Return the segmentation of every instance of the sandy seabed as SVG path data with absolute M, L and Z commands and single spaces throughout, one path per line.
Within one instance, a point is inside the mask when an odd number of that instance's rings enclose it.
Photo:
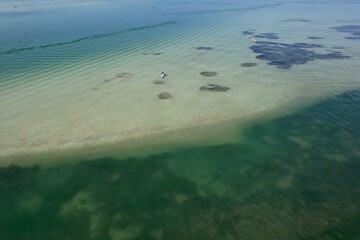
M 58 67 L 31 69 L 24 74 L 5 77 L 11 80 L 2 86 L 0 93 L 1 124 L 0 129 L 0 158 L 3 163 L 16 159 L 24 161 L 24 156 L 34 154 L 47 156 L 77 153 L 81 156 L 86 153 L 94 156 L 99 153 L 109 154 L 110 149 L 117 150 L 148 146 L 190 142 L 233 141 L 231 133 L 243 123 L 248 123 L 258 118 L 279 116 L 297 108 L 357 86 L 353 79 L 357 77 L 357 73 L 351 70 L 358 60 L 355 56 L 351 60 L 337 61 L 316 61 L 306 65 L 294 66 L 291 70 L 279 69 L 255 58 L 249 47 L 253 45 L 241 32 L 249 27 L 267 31 L 262 18 L 266 18 L 263 11 L 251 12 L 251 17 L 260 16 L 260 20 L 248 22 L 246 14 L 217 21 L 211 20 L 208 26 L 200 25 L 178 34 L 167 33 L 157 41 L 134 46 L 127 52 L 108 50 L 99 55 L 77 60 L 73 63 L 65 63 Z M 288 30 L 290 22 L 284 25 L 272 26 L 271 30 L 285 36 L 286 41 L 294 42 L 303 40 L 296 32 L 290 36 Z M 219 84 L 231 89 L 225 92 L 205 92 L 198 89 L 207 84 Z M 161 69 L 169 75 L 164 79 L 164 84 L 154 84 L 160 77 Z M 170 92 L 173 98 L 161 100 L 157 96 L 162 92 Z M 243 62 L 254 62 L 258 65 L 250 68 L 240 67 Z M 204 71 L 217 72 L 216 76 L 203 76 L 199 74 Z M 334 45 L 331 38 L 328 46 Z M 211 34 L 216 30 L 218 34 Z

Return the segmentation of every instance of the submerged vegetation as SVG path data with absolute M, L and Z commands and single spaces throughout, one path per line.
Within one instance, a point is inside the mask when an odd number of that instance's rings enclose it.
M 350 36 L 345 37 L 345 39 L 356 40 L 360 40 L 360 25 L 346 25 L 344 26 L 340 26 L 331 28 L 339 32 L 348 33 L 352 35 Z
M 0 239 L 199 239 L 356 239 L 360 237 L 360 151 L 360 125 L 360 92 L 349 92 L 304 110 L 296 114 L 251 127 L 243 133 L 240 143 L 201 147 L 189 147 L 143 158 L 114 159 L 108 158 L 62 164 L 50 167 L 36 165 L 27 167 L 13 166 L 0 168 Z
M 256 58 L 262 60 L 267 61 L 269 65 L 274 65 L 278 68 L 283 69 L 290 69 L 294 65 L 302 65 L 315 60 L 330 60 L 349 59 L 350 57 L 338 51 L 333 51 L 329 53 L 324 54 L 320 54 L 310 50 L 310 49 L 321 48 L 322 46 L 317 44 L 299 43 L 290 44 L 284 43 L 273 42 L 265 41 L 257 41 L 257 44 L 249 48 L 255 53 L 258 54 Z

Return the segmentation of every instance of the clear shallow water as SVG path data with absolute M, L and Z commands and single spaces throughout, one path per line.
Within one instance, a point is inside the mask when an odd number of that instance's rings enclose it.
M 73 8 L 46 6 L 40 1 L 35 9 L 14 14 L 9 10 L 0 16 L 0 155 L 6 161 L 6 154 L 36 150 L 40 151 L 116 142 L 119 136 L 132 137 L 132 133 L 163 130 L 170 126 L 188 127 L 185 123 L 205 124 L 210 120 L 226 121 L 239 118 L 239 128 L 232 131 L 231 141 L 221 140 L 211 146 L 184 144 L 174 150 L 156 154 L 143 153 L 144 157 L 125 158 L 104 156 L 93 160 L 72 161 L 65 157 L 57 164 L 47 165 L 47 154 L 42 155 L 37 164 L 24 167 L 15 165 L 0 168 L 0 239 L 356 239 L 360 238 L 359 193 L 359 89 L 360 41 L 345 38 L 353 35 L 347 31 L 339 32 L 333 28 L 344 25 L 358 25 L 360 5 L 355 2 L 260 2 L 141 2 L 122 4 L 115 2 L 96 3 Z M 284 116 L 271 121 L 265 115 L 262 123 L 243 129 L 241 118 L 252 114 L 268 112 L 272 118 L 276 109 Z M 274 42 L 256 52 L 251 51 L 251 46 L 265 46 L 260 42 L 253 44 L 242 31 L 253 31 L 255 35 L 279 36 L 279 39 L 258 39 Z M 224 94 L 198 92 L 200 87 L 208 83 L 222 84 L 232 89 Z M 169 74 L 164 85 L 153 85 L 163 67 Z M 172 100 L 160 102 L 156 95 L 161 91 L 170 91 L 174 96 Z M 337 50 L 343 59 L 321 59 Z M 217 75 L 211 78 L 200 76 L 201 71 L 216 71 Z M 285 114 L 300 106 L 303 110 L 291 115 Z M 243 62 L 253 63 L 251 67 L 240 67 Z M 210 47 L 212 50 L 197 50 L 198 47 Z M 22 157 L 21 161 L 26 163 L 28 157 Z
M 218 123 L 229 120 L 242 119 L 266 112 L 287 112 L 289 108 L 310 104 L 318 100 L 358 86 L 360 56 L 358 51 L 359 41 L 346 39 L 347 33 L 337 31 L 332 28 L 344 24 L 356 24 L 359 4 L 339 3 L 325 4 L 321 3 L 227 2 L 220 4 L 216 2 L 110 2 L 80 3 L 56 8 L 41 1 L 33 9 L 22 6 L 1 15 L 1 40 L 0 119 L 3 123 L 0 127 L 0 156 L 7 156 L 19 153 L 70 150 L 87 146 L 98 146 L 126 141 L 161 131 L 170 131 Z M 256 36 L 265 33 L 275 33 L 279 39 L 258 39 L 266 41 L 274 41 L 284 47 L 285 54 L 277 60 L 279 49 L 271 48 L 267 58 L 261 59 L 251 48 L 262 43 L 254 44 L 242 33 L 251 30 Z M 207 84 L 220 84 L 232 89 L 224 94 L 201 93 L 198 89 Z M 163 85 L 154 85 L 162 69 L 170 74 Z M 157 95 L 163 91 L 172 93 L 173 100 L 159 102 Z M 204 71 L 218 72 L 215 77 L 204 77 L 199 74 Z M 313 48 L 298 49 L 295 43 L 318 46 Z M 240 67 L 243 62 L 254 62 L 256 67 L 248 68 Z M 279 65 L 287 66 L 292 64 L 291 69 L 277 69 Z M 210 47 L 212 50 L 198 50 L 197 47 Z M 286 64 L 268 65 L 278 61 Z M 325 57 L 335 53 L 335 58 Z M 308 39 L 315 36 L 321 39 Z
M 275 6 L 272 4 L 237 4 L 236 8 L 231 5 L 158 2 L 126 5 L 124 10 L 121 3 L 106 2 L 87 6 L 61 9 L 58 13 L 49 16 L 47 8 L 25 13 L 9 13 L 2 16 L 7 25 L 2 26 L 4 49 L 0 55 L 1 67 L 0 108 L 3 113 L 0 117 L 5 124 L 1 131 L 4 140 L 0 143 L 10 153 L 23 152 L 40 147 L 41 151 L 60 146 L 80 147 L 88 139 L 92 139 L 88 144 L 110 143 L 115 139 L 101 139 L 105 136 L 110 136 L 114 129 L 120 129 L 116 136 L 124 136 L 124 132 L 144 132 L 166 127 L 169 122 L 172 128 L 179 125 L 174 112 L 183 113 L 192 97 L 179 95 L 184 92 L 194 94 L 186 89 L 189 82 L 195 85 L 192 89 L 196 93 L 203 82 L 196 68 L 213 67 L 215 59 L 221 59 L 225 51 L 221 51 L 210 59 L 194 48 L 208 44 L 214 45 L 217 40 L 212 39 L 213 33 L 222 28 L 227 29 L 229 19 L 240 17 L 236 15 L 226 15 L 226 13 L 249 11 Z M 164 68 L 178 82 L 173 91 L 179 91 L 177 99 L 182 100 L 181 104 L 174 104 L 170 113 L 163 115 L 173 117 L 168 120 L 155 113 L 165 110 L 160 108 L 156 97 L 162 87 L 152 88 L 152 81 L 158 78 L 158 73 Z M 37 38 L 28 33 L 27 29 L 33 27 L 33 21 L 40 23 Z M 123 81 L 115 76 L 124 71 L 129 76 Z M 183 122 L 197 122 L 182 115 Z M 116 127 L 111 126 L 114 122 L 127 123 Z M 92 25 L 87 22 L 88 17 L 98 24 Z M 156 125 L 147 123 L 149 118 L 154 120 Z M 212 118 L 201 114 L 199 118 Z M 205 98 L 200 105 L 208 104 Z M 204 57 L 213 62 L 203 62 Z M 189 118 L 196 115 L 196 108 Z M 145 126 L 145 129 L 138 130 L 138 126 Z M 14 24 L 20 20 L 24 21 L 18 25 Z M 9 26 L 13 26 L 15 30 L 11 31 Z M 135 122 L 134 126 L 126 126 Z M 103 115 L 104 111 L 111 113 Z M 54 146 L 44 146 L 48 143 Z M 163 119 L 156 119 L 158 115 Z M 143 17 L 136 18 L 137 14 Z
M 202 147 L 190 147 L 141 158 L 116 159 L 108 158 L 72 163 L 64 163 L 50 167 L 36 165 L 25 167 L 12 166 L 0 168 L 0 190 L 1 196 L 0 239 L 230 239 L 358 239 L 360 235 L 360 181 L 359 177 L 360 165 L 360 127 L 360 91 L 345 93 L 294 114 L 253 126 L 240 135 L 241 143 Z

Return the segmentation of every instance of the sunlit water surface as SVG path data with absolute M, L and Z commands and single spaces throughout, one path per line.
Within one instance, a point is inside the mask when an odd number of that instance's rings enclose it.
M 284 2 L 256 1 L 198 2 L 162 1 L 50 3 L 23 2 L 0 3 L 0 159 L 3 166 L 0 170 L 0 239 L 310 239 L 338 239 L 355 240 L 360 238 L 360 111 L 359 75 L 360 63 L 359 18 L 360 6 L 356 1 Z M 198 89 L 207 84 L 219 84 L 231 89 L 225 92 L 203 92 Z M 134 139 L 133 157 L 124 157 L 121 144 L 128 139 Z M 202 125 L 209 125 L 203 137 L 179 133 Z M 173 99 L 160 100 L 156 95 L 163 91 L 171 92 Z M 155 84 L 162 69 L 169 74 L 162 84 Z M 146 137 L 156 144 L 143 148 L 141 138 Z M 86 146 L 77 159 L 71 156 L 71 151 Z M 52 160 L 52 151 L 59 152 L 57 163 Z M 216 76 L 202 76 L 204 72 L 215 72 Z M 165 137 L 160 134 L 164 131 L 172 133 Z M 164 147 L 170 140 L 172 148 Z
M 69 162 L 50 167 L 39 165 L 24 167 L 13 166 L 0 168 L 0 203 L 2 210 L 0 217 L 0 239 L 230 239 L 358 239 L 360 235 L 360 160 L 359 127 L 360 95 L 359 90 L 343 94 L 295 114 L 253 126 L 241 134 L 241 143 L 202 147 L 188 147 L 142 158 L 129 158 L 125 159 L 105 158 L 73 163 Z

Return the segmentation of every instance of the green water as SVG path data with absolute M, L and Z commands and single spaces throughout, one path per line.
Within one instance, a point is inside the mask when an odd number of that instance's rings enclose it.
M 343 94 L 291 115 L 250 127 L 239 137 L 240 143 L 203 147 L 189 147 L 143 158 L 113 159 L 108 158 L 72 163 L 65 163 L 49 167 L 38 165 L 26 167 L 13 166 L 0 168 L 0 239 L 200 239 L 360 239 L 360 233 L 360 91 L 354 91 Z

